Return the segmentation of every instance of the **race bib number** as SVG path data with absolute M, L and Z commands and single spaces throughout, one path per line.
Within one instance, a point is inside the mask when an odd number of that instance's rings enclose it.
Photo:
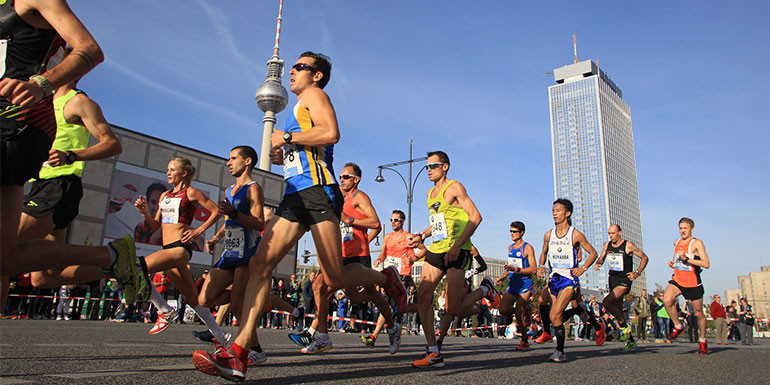
M 225 257 L 232 258 L 241 258 L 244 256 L 245 244 L 245 233 L 243 228 L 239 227 L 229 227 L 225 229 L 224 245 L 225 253 Z
M 340 222 L 340 229 L 342 240 L 342 242 L 348 242 L 353 240 L 354 238 L 352 225 L 342 222 Z
M 180 206 L 182 198 L 174 198 L 166 197 L 160 202 L 159 208 L 161 211 L 161 224 L 175 224 L 179 223 Z
M 302 163 L 300 158 L 300 154 L 295 144 L 287 144 L 284 149 L 284 178 L 286 179 L 303 174 L 304 170 L 303 171 Z
M 444 213 L 438 213 L 430 215 L 430 224 L 431 228 L 432 242 L 437 242 L 447 238 L 448 237 L 446 220 L 445 219 Z
M 0 40 L 0 77 L 4 76 L 6 68 L 6 56 L 8 40 L 2 39 L 4 40 Z
M 611 271 L 624 271 L 623 254 L 621 253 L 608 253 L 606 259 L 607 265 Z
M 385 259 L 384 263 L 384 267 L 387 268 L 387 267 L 394 266 L 399 272 L 400 274 L 402 267 L 402 262 L 401 258 L 387 256 Z
M 559 254 L 555 253 L 553 254 L 549 254 L 548 258 L 551 265 L 553 269 L 571 269 L 572 267 L 571 259 L 569 254 Z
M 508 264 L 514 267 L 519 268 L 523 268 L 523 260 L 522 258 L 508 257 Z
M 682 260 L 683 255 L 679 254 L 675 254 L 674 257 L 674 267 L 676 270 L 683 271 L 693 271 L 693 266 L 690 264 Z M 688 255 L 688 257 L 692 258 L 693 256 L 692 255 Z

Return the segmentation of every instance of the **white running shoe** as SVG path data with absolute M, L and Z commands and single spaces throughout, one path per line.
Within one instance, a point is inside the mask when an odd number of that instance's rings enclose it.
M 401 343 L 401 325 L 395 321 L 394 324 L 395 326 L 392 331 L 388 328 L 389 343 L 390 341 L 389 352 L 391 354 L 395 354 L 399 350 Z
M 562 362 L 566 361 L 566 354 L 557 350 L 555 350 L 552 354 L 548 359 L 553 362 Z
M 263 363 L 267 361 L 267 357 L 265 351 L 264 353 L 264 349 L 262 352 L 258 352 L 252 349 L 251 348 L 248 355 L 247 366 L 252 366 Z
M 305 348 L 301 349 L 301 353 L 306 354 L 316 354 L 326 350 L 330 350 L 333 347 L 331 339 L 328 336 L 324 339 L 317 337 L 315 337 L 309 346 Z

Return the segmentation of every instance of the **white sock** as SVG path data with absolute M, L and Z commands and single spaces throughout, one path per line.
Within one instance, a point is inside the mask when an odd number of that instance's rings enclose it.
M 706 338 L 699 338 L 699 342 L 706 342 Z
M 218 341 L 224 343 L 224 332 L 218 324 L 208 308 L 199 305 L 194 308 L 194 310 L 196 313 L 204 322 L 210 331 Z
M 675 329 L 680 330 L 684 329 L 683 328 L 683 325 L 681 324 L 677 325 L 675 325 Z
M 299 309 L 295 307 L 292 312 L 292 314 L 291 312 L 292 317 L 297 318 L 299 317 Z
M 308 329 L 308 333 L 312 336 L 316 333 L 316 329 L 312 328 L 314 327 L 309 327 Z
M 435 345 L 433 346 L 429 346 L 429 351 L 433 353 L 440 354 L 438 347 Z
M 173 310 L 163 298 L 155 286 L 151 284 L 151 289 L 150 302 L 152 302 L 161 313 L 166 314 L 171 313 Z

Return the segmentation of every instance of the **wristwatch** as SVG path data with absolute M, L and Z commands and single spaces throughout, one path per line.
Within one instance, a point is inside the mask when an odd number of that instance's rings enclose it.
M 66 164 L 73 164 L 77 159 L 77 158 L 76 154 L 72 151 L 67 151 L 66 154 Z
M 353 225 L 355 218 L 349 217 L 349 225 Z
M 286 144 L 291 144 L 292 138 L 292 133 L 290 132 L 285 132 L 283 136 L 283 139 Z

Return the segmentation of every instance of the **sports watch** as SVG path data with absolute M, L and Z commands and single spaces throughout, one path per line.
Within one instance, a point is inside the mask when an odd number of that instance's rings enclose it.
M 283 136 L 283 139 L 286 144 L 291 144 L 292 138 L 292 133 L 290 132 L 285 132 Z
M 67 151 L 66 154 L 66 163 L 69 164 L 73 164 L 77 159 L 77 158 L 76 154 L 72 151 Z

